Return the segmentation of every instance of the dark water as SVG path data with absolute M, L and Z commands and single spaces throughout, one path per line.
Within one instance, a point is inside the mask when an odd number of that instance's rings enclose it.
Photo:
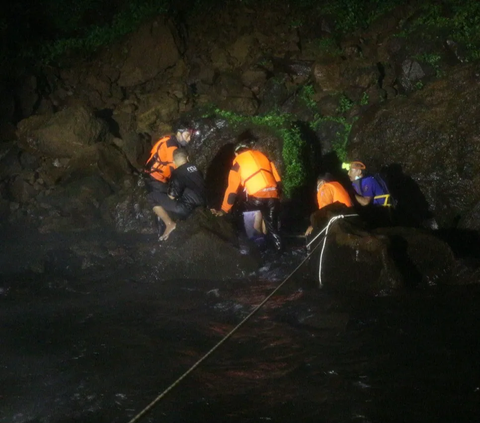
M 480 422 L 480 286 L 432 287 L 391 296 L 339 296 L 306 280 L 293 278 L 259 313 L 200 367 L 171 392 L 141 421 L 148 422 L 421 422 Z M 13 280 L 3 281 L 0 293 L 1 312 L 0 423 L 127 422 L 203 355 L 251 311 L 289 272 L 302 257 L 298 251 L 266 267 L 254 278 L 229 282 L 178 280 L 162 280 L 160 269 L 143 269 L 139 263 L 101 273 L 88 279 L 42 275 L 18 284 Z

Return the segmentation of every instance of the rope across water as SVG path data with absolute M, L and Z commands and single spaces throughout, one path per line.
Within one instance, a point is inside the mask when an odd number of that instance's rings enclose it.
M 315 250 L 320 246 L 320 241 L 307 255 L 302 261 L 277 287 L 237 325 L 215 345 L 186 371 L 176 380 L 162 392 L 142 410 L 127 423 L 133 423 L 137 422 L 143 417 L 160 401 L 184 379 L 198 367 L 223 344 L 231 337 L 246 323 L 268 302 L 271 297 L 283 287 L 286 283 L 301 267 L 312 255 Z M 326 236 L 331 223 L 340 218 L 355 216 L 358 215 L 340 215 L 331 219 L 327 225 L 307 246 L 307 249 L 321 235 L 325 232 L 325 237 L 320 258 L 320 263 L 319 278 L 321 271 L 321 265 L 323 254 L 325 247 Z M 320 286 L 322 285 L 320 279 Z

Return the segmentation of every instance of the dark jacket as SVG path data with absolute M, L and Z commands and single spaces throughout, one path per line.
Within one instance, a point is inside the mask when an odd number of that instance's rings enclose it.
M 187 162 L 173 171 L 169 183 L 168 194 L 186 206 L 192 209 L 198 206 L 206 206 L 205 182 L 202 174 L 194 164 Z

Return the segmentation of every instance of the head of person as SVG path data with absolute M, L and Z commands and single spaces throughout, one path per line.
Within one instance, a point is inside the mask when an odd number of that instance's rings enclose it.
M 183 164 L 188 162 L 188 156 L 187 151 L 183 148 L 177 148 L 173 153 L 173 160 L 177 168 Z
M 234 149 L 235 157 L 243 152 L 251 149 L 251 145 L 247 143 L 241 142 L 236 144 Z
M 245 130 L 247 131 L 242 132 L 237 138 L 234 150 L 235 154 L 236 155 L 237 155 L 247 150 L 253 149 L 252 148 L 254 144 L 257 139 L 256 138 L 251 132 L 250 130 Z
M 352 182 L 361 178 L 365 175 L 366 167 L 362 162 L 358 161 L 354 161 L 350 163 L 349 164 L 348 175 L 351 182 L 352 180 Z
M 330 173 L 326 172 L 327 173 L 320 174 L 317 178 L 317 190 L 326 183 L 328 182 L 332 182 L 333 181 L 333 177 Z
M 184 123 L 179 122 L 174 126 L 173 131 L 179 144 L 183 147 L 187 146 L 191 141 L 196 133 L 195 129 L 188 125 Z

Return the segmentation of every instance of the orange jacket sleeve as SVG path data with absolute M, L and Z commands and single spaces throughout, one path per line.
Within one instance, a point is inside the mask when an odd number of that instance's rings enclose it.
M 272 170 L 273 175 L 276 181 L 277 182 L 281 182 L 281 179 L 279 174 L 273 162 L 270 162 Z
M 232 168 L 229 173 L 228 180 L 228 186 L 225 192 L 224 198 L 221 209 L 225 212 L 228 213 L 232 207 L 235 202 L 237 194 L 238 189 L 241 183 L 240 168 L 239 164 L 235 160 Z

